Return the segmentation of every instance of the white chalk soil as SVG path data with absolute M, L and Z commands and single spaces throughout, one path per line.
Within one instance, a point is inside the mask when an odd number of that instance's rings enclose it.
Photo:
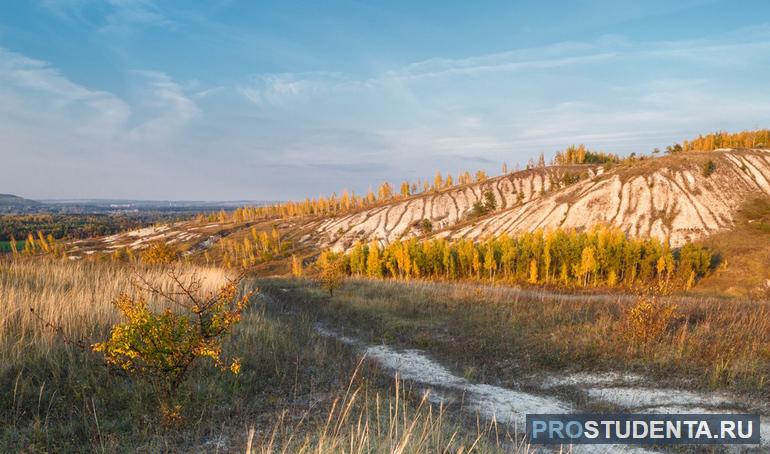
M 436 405 L 454 406 L 459 403 L 463 411 L 470 412 L 488 420 L 506 424 L 520 433 L 524 427 L 525 415 L 529 413 L 573 413 L 586 411 L 586 407 L 597 406 L 619 412 L 640 413 L 691 413 L 695 414 L 758 413 L 757 406 L 726 393 L 702 393 L 685 390 L 653 387 L 641 375 L 613 373 L 599 374 L 579 373 L 560 376 L 531 377 L 535 387 L 525 386 L 530 392 L 474 382 L 455 374 L 419 349 L 397 350 L 386 345 L 369 345 L 321 325 L 316 325 L 316 332 L 362 350 L 368 358 L 403 380 L 414 383 L 429 394 L 429 400 Z M 576 445 L 565 449 L 568 453 L 605 453 L 624 452 L 629 453 L 660 452 L 648 448 L 614 445 Z M 725 446 L 726 452 L 770 452 L 770 418 L 763 415 L 761 427 L 761 446 Z M 585 400 L 582 405 L 561 396 L 575 394 L 583 396 Z

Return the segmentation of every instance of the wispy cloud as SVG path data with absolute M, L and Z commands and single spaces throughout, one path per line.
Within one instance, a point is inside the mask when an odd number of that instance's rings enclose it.
M 0 78 L 6 85 L 6 93 L 11 90 L 23 93 L 45 103 L 49 108 L 59 112 L 77 111 L 82 124 L 76 130 L 91 134 L 112 134 L 125 123 L 131 112 L 130 107 L 121 99 L 107 92 L 89 89 L 71 81 L 48 63 L 0 48 Z M 45 110 L 47 115 L 54 114 L 49 110 Z
M 0 48 L 0 107 L 7 117 L 5 121 L 10 122 L 14 118 L 26 129 L 39 125 L 42 130 L 68 132 L 90 137 L 115 140 L 126 140 L 150 142 L 171 136 L 201 113 L 197 104 L 186 94 L 181 85 L 165 73 L 154 71 L 132 71 L 137 87 L 136 101 L 131 103 L 109 92 L 91 89 L 72 81 L 48 63 Z
M 621 36 L 607 35 L 590 42 L 566 42 L 531 48 L 459 58 L 431 58 L 368 76 L 323 71 L 295 73 L 261 74 L 250 76 L 236 88 L 248 100 L 260 106 L 284 106 L 293 102 L 304 102 L 309 98 L 328 95 L 341 91 L 380 89 L 401 84 L 433 79 L 445 79 L 466 76 L 481 78 L 499 73 L 520 73 L 550 71 L 575 67 L 595 67 L 614 64 L 622 65 L 629 61 L 650 61 L 675 60 L 680 64 L 685 63 L 710 65 L 715 63 L 735 65 L 753 63 L 757 56 L 765 55 L 770 49 L 770 26 L 749 28 L 743 33 L 732 32 L 722 36 L 689 40 L 633 42 Z
M 143 105 L 148 108 L 151 113 L 148 119 L 132 129 L 129 136 L 136 140 L 152 141 L 168 137 L 176 133 L 178 129 L 184 126 L 191 120 L 200 114 L 200 110 L 196 103 L 185 93 L 180 84 L 163 72 L 142 70 L 133 72 L 144 79 L 145 83 L 139 95 L 144 100 Z
M 309 97 L 328 95 L 335 90 L 348 87 L 356 82 L 345 77 L 341 73 L 323 72 L 310 72 L 306 73 L 290 73 L 262 74 L 250 76 L 246 81 L 236 87 L 237 91 L 252 103 L 261 106 L 283 106 L 291 102 L 305 100 Z
M 602 52 L 597 46 L 575 43 L 563 43 L 557 45 L 476 56 L 460 59 L 436 58 L 414 63 L 402 68 L 387 72 L 378 79 L 386 79 L 404 80 L 463 75 L 474 75 L 497 72 L 510 72 L 524 70 L 532 70 L 549 69 L 582 64 L 590 64 L 616 57 L 616 52 L 606 51 Z
M 173 27 L 177 25 L 176 21 L 170 18 L 155 1 L 151 0 L 39 0 L 42 7 L 50 12 L 60 19 L 72 21 L 88 26 L 102 32 L 117 32 L 122 33 L 129 32 L 136 28 L 150 26 Z
M 593 46 L 566 43 L 544 49 L 544 57 L 536 58 L 536 49 L 531 49 L 478 56 L 464 59 L 451 59 L 439 58 L 422 61 L 369 77 L 358 77 L 337 72 L 322 72 L 259 74 L 251 76 L 244 82 L 238 85 L 237 90 L 247 99 L 253 103 L 262 106 L 284 106 L 288 103 L 306 100 L 310 97 L 329 95 L 335 92 L 377 88 L 403 82 L 442 77 L 481 75 L 488 73 L 551 69 L 569 66 L 592 64 L 613 58 L 616 54 L 612 52 L 603 52 L 569 56 L 557 56 L 558 52 L 592 50 Z

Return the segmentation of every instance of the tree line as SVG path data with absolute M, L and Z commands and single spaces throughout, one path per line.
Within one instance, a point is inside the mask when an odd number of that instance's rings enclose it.
M 679 152 L 696 151 L 711 151 L 722 148 L 766 148 L 770 146 L 770 129 L 758 129 L 756 130 L 746 130 L 735 133 L 731 133 L 724 131 L 719 131 L 704 135 L 700 135 L 696 138 L 691 140 L 686 140 L 679 144 L 675 144 L 667 147 L 666 151 L 670 154 Z
M 0 241 L 8 241 L 13 237 L 17 239 L 25 238 L 29 233 L 35 234 L 39 231 L 43 231 L 57 239 L 82 239 L 108 235 L 136 228 L 140 228 L 170 217 L 153 214 L 119 215 L 95 214 L 79 214 L 75 215 L 49 214 L 33 214 L 17 215 L 8 214 L 0 216 Z
M 416 195 L 440 191 L 454 187 L 487 180 L 489 177 L 485 171 L 479 170 L 473 174 L 466 171 L 454 178 L 450 175 L 444 176 L 438 171 L 432 181 L 420 180 L 414 184 L 403 180 L 397 191 L 394 185 L 387 181 L 380 184 L 375 190 L 369 189 L 365 195 L 358 195 L 354 192 L 345 190 L 339 196 L 336 192 L 327 197 L 310 198 L 300 201 L 292 201 L 260 206 L 252 206 L 240 207 L 229 213 L 222 210 L 216 213 L 199 214 L 196 218 L 200 221 L 217 222 L 243 222 L 277 218 L 285 218 L 303 216 L 325 216 L 341 214 L 394 200 L 403 199 Z
M 619 163 L 623 161 L 621 157 L 615 154 L 589 150 L 584 144 L 578 145 L 571 145 L 565 149 L 556 153 L 552 161 L 552 165 L 590 164 L 615 163 Z
M 356 244 L 346 255 L 327 251 L 321 254 L 317 263 L 321 269 L 333 263 L 349 275 L 377 278 L 415 279 L 420 278 L 453 280 L 458 279 L 583 287 L 629 287 L 656 282 L 665 282 L 690 288 L 711 270 L 714 257 L 711 251 L 699 245 L 687 244 L 676 250 L 671 249 L 666 242 L 653 238 L 642 239 L 628 236 L 620 229 L 607 227 L 596 227 L 581 233 L 573 230 L 539 230 L 514 236 L 505 234 L 478 242 L 467 239 L 450 240 L 441 238 L 426 240 L 411 239 L 382 246 L 375 242 Z
M 249 268 L 247 267 L 266 262 L 274 258 L 281 256 L 291 245 L 282 238 L 278 230 L 273 228 L 269 234 L 267 231 L 258 231 L 256 228 L 252 227 L 249 235 L 245 236 L 240 240 L 225 238 L 219 241 L 219 246 L 221 253 L 221 264 L 227 268 L 238 267 Z M 212 260 L 207 250 L 204 254 L 207 264 Z

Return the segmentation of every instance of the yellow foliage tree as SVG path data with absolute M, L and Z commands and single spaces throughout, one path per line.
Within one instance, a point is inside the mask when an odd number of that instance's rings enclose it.
M 195 277 L 186 285 L 181 277 L 172 272 L 171 276 L 180 291 L 168 292 L 147 286 L 144 290 L 168 302 L 168 308 L 159 312 L 152 311 L 145 298 L 132 298 L 124 294 L 115 299 L 114 304 L 126 320 L 112 327 L 109 339 L 92 345 L 92 349 L 103 354 L 106 362 L 109 366 L 151 384 L 156 391 L 162 405 L 161 409 L 165 417 L 171 420 L 178 418 L 180 407 L 174 404 L 180 387 L 201 358 L 209 358 L 217 368 L 237 374 L 240 370 L 240 361 L 236 358 L 226 362 L 222 358 L 222 340 L 240 320 L 242 312 L 249 304 L 251 292 L 238 297 L 238 280 L 231 281 L 216 292 L 205 296 L 198 295 L 202 282 Z
M 303 268 L 302 259 L 295 255 L 292 255 L 292 275 L 297 278 L 302 277 L 303 273 Z
M 335 254 L 328 253 L 330 254 L 324 254 L 324 260 L 321 261 L 321 267 L 320 280 L 321 286 L 329 292 L 329 297 L 333 296 L 334 291 L 342 286 L 345 276 L 345 271 L 343 267 L 343 262 L 341 258 Z
M 177 259 L 177 251 L 170 245 L 163 241 L 159 241 L 152 244 L 142 252 L 141 257 L 142 262 L 149 264 L 169 264 L 173 262 Z
M 538 269 L 537 262 L 535 259 L 531 259 L 529 265 L 529 273 L 528 282 L 531 284 L 537 284 L 538 280 Z

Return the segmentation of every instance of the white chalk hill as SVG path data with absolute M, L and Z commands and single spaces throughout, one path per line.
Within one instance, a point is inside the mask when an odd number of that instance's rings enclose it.
M 505 175 L 482 182 L 400 200 L 354 213 L 317 221 L 316 229 L 318 246 L 341 250 L 349 249 L 357 241 L 386 243 L 425 234 L 418 226 L 424 218 L 434 226 L 430 236 L 479 239 L 498 234 L 558 228 L 586 229 L 597 224 L 615 226 L 632 235 L 668 238 L 674 247 L 731 228 L 735 222 L 737 211 L 747 198 L 763 195 L 770 196 L 770 150 L 748 149 L 723 149 L 709 152 L 691 152 L 605 167 L 595 165 L 543 167 Z M 497 201 L 497 210 L 485 216 L 473 219 L 470 215 L 474 203 L 482 200 L 485 191 L 492 191 Z

